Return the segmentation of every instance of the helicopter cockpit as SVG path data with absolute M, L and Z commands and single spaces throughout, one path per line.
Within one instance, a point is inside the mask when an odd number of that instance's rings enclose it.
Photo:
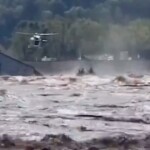
M 41 41 L 41 37 L 38 35 L 34 35 L 34 44 L 35 46 L 39 46 Z
M 39 46 L 40 46 L 41 39 L 40 36 L 36 35 L 30 38 L 30 45 Z

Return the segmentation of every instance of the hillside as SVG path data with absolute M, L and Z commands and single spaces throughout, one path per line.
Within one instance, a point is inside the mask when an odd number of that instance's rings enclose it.
M 148 0 L 70 0 L 9 0 L 0 0 L 0 43 L 4 46 L 6 50 L 11 49 L 19 59 L 26 59 L 24 60 L 33 59 L 37 54 L 39 57 L 48 56 L 46 57 L 69 58 L 74 58 L 81 54 L 99 54 L 104 53 L 118 54 L 118 51 L 124 50 L 129 51 L 130 54 L 134 56 L 135 53 L 144 52 L 149 58 L 150 40 L 150 1 Z M 26 37 L 20 36 L 15 33 L 16 31 L 33 32 L 56 32 L 61 33 L 59 37 L 50 38 L 49 43 L 41 52 L 33 50 L 32 52 L 27 49 L 28 38 Z

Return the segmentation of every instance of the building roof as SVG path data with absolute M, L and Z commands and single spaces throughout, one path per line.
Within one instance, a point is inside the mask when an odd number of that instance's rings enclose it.
M 1 52 L 0 51 L 0 55 L 4 55 L 3 56 L 8 58 L 21 64 L 28 67 L 32 68 L 34 71 L 35 75 L 43 75 L 41 73 L 36 70 L 33 66 L 25 63 L 19 60 L 8 55 Z

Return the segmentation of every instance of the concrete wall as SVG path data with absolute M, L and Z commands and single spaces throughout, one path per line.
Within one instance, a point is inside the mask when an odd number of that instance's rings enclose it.
M 0 75 L 23 75 L 21 76 L 33 75 L 34 73 L 34 68 L 31 66 L 27 65 L 23 63 L 8 56 L 1 53 L 0 54 Z

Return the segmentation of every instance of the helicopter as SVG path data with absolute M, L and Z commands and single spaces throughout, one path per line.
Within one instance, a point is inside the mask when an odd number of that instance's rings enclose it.
M 47 43 L 47 39 L 43 37 L 50 36 L 58 35 L 58 33 L 31 33 L 17 32 L 17 34 L 26 35 L 26 36 L 31 35 L 32 35 L 29 40 L 29 45 L 28 46 L 29 50 L 31 48 L 42 48 L 45 43 Z

